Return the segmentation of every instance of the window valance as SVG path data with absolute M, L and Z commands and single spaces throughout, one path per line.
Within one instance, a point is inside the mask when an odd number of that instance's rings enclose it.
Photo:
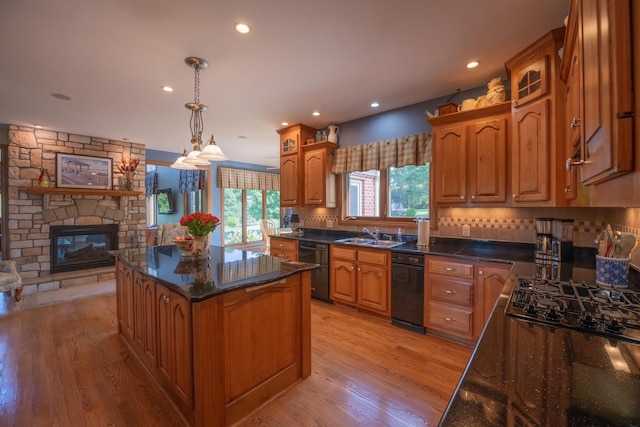
M 335 152 L 332 173 L 346 173 L 358 171 L 363 171 L 387 169 L 391 167 L 397 168 L 409 165 L 423 165 L 431 161 L 431 133 L 423 133 L 410 136 L 397 138 L 347 147 L 338 148 Z
M 280 175 L 275 173 L 271 173 L 247 170 L 218 167 L 218 188 L 237 188 L 248 189 L 271 190 L 280 191 Z

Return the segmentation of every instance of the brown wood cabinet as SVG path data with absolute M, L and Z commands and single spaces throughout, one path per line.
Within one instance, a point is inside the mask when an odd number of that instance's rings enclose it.
M 282 207 L 294 207 L 303 205 L 303 195 L 301 194 L 304 188 L 304 166 L 301 155 L 302 151 L 301 146 L 308 138 L 312 138 L 317 130 L 302 124 L 297 124 L 280 129 L 277 131 L 280 136 L 280 181 L 281 185 L 280 192 L 280 203 Z
M 511 268 L 510 264 L 487 262 L 474 262 L 445 256 L 427 255 L 426 260 L 427 266 L 425 274 L 425 312 L 424 319 L 427 329 L 469 341 L 476 340 L 480 335 L 500 295 Z
M 631 2 L 627 0 L 594 0 L 571 3 L 573 13 L 581 16 L 582 39 L 583 106 L 582 138 L 584 142 L 583 157 L 585 162 L 581 172 L 583 182 L 587 184 L 595 184 L 632 171 L 633 163 L 633 108 L 631 26 Z
M 473 263 L 439 256 L 426 256 L 427 264 L 425 286 L 425 311 L 424 320 L 427 331 L 432 330 L 470 340 L 474 338 L 473 306 L 474 302 L 474 268 Z
M 333 143 L 325 142 L 304 146 L 303 151 L 304 181 L 303 202 L 305 206 L 318 206 L 331 208 L 336 207 L 336 200 L 335 175 L 331 173 L 333 161 L 333 154 L 338 145 Z
M 294 207 L 300 204 L 299 184 L 300 178 L 299 170 L 300 164 L 298 154 L 293 154 L 291 155 L 281 156 L 280 161 L 280 203 L 282 207 Z
M 276 395 L 311 373 L 310 352 L 310 271 L 303 271 L 272 283 L 244 287 L 202 300 L 192 301 L 153 278 L 116 258 L 116 275 L 118 325 L 119 333 L 131 350 L 191 425 L 199 427 L 226 425 L 233 425 Z M 147 356 L 155 352 L 154 358 Z
M 560 66 L 560 59 L 557 53 L 564 41 L 565 28 L 559 28 L 547 34 L 506 62 L 507 72 L 511 80 L 512 102 L 512 151 L 511 155 L 512 167 L 512 206 L 565 206 L 566 202 L 564 194 L 565 136 L 564 128 L 559 124 L 564 122 L 564 82 L 559 78 Z
M 191 310 L 191 304 L 182 296 L 168 289 L 164 285 L 156 284 L 156 298 L 158 341 L 158 367 L 165 390 L 168 390 L 179 403 L 182 410 L 189 410 L 193 408 L 193 361 L 192 346 L 193 338 Z
M 330 250 L 331 297 L 334 301 L 348 304 L 390 318 L 390 250 L 377 250 L 357 249 L 351 246 L 331 245 Z
M 298 261 L 298 241 L 293 239 L 289 239 L 276 237 L 270 237 L 270 255 L 273 256 L 285 259 L 289 261 Z
M 458 203 L 488 203 L 495 202 L 501 204 L 506 203 L 507 173 L 507 151 L 510 116 L 510 103 L 503 104 L 436 117 L 429 119 L 433 131 L 436 202 L 445 204 Z

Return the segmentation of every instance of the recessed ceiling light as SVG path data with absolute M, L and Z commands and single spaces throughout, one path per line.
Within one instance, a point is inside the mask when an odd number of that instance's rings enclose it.
M 282 122 L 281 125 L 284 126 L 288 126 L 289 125 L 288 122 Z
M 128 138 L 124 137 L 121 139 L 124 141 L 128 141 Z
M 380 107 L 378 106 L 381 105 L 377 102 L 373 102 L 369 105 L 374 108 Z
M 42 125 L 36 124 L 34 124 L 34 127 L 38 129 L 41 129 L 42 127 Z
M 247 139 L 247 136 L 243 135 L 239 135 L 238 138 L 241 139 Z
M 236 22 L 234 25 L 235 30 L 240 33 L 242 34 L 246 34 L 250 32 L 250 28 L 249 25 L 243 22 Z
M 314 116 L 318 116 L 321 114 L 317 111 L 315 111 L 311 114 Z
M 173 92 L 174 89 L 172 87 L 168 86 L 164 85 L 166 86 L 162 86 L 162 90 L 166 92 Z
M 476 60 L 472 61 L 469 61 L 471 62 L 467 63 L 466 67 L 470 69 L 477 67 L 479 65 L 479 61 L 475 61 Z

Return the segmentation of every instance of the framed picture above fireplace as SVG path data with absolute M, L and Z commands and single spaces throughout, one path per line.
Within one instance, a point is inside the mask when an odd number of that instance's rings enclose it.
M 112 189 L 113 170 L 112 167 L 112 159 L 108 158 L 69 154 L 57 153 L 56 158 L 56 186 L 63 188 L 83 188 L 106 189 Z

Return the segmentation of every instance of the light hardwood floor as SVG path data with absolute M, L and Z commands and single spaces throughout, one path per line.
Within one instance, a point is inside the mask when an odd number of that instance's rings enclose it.
M 1 310 L 6 301 L 0 303 L 0 338 L 0 426 L 184 426 L 184 422 L 116 335 L 115 294 L 110 293 L 16 312 Z M 243 426 L 413 426 L 437 424 L 471 353 L 471 348 L 429 336 L 423 336 L 394 327 L 382 319 L 312 301 L 312 374 L 239 424 Z

